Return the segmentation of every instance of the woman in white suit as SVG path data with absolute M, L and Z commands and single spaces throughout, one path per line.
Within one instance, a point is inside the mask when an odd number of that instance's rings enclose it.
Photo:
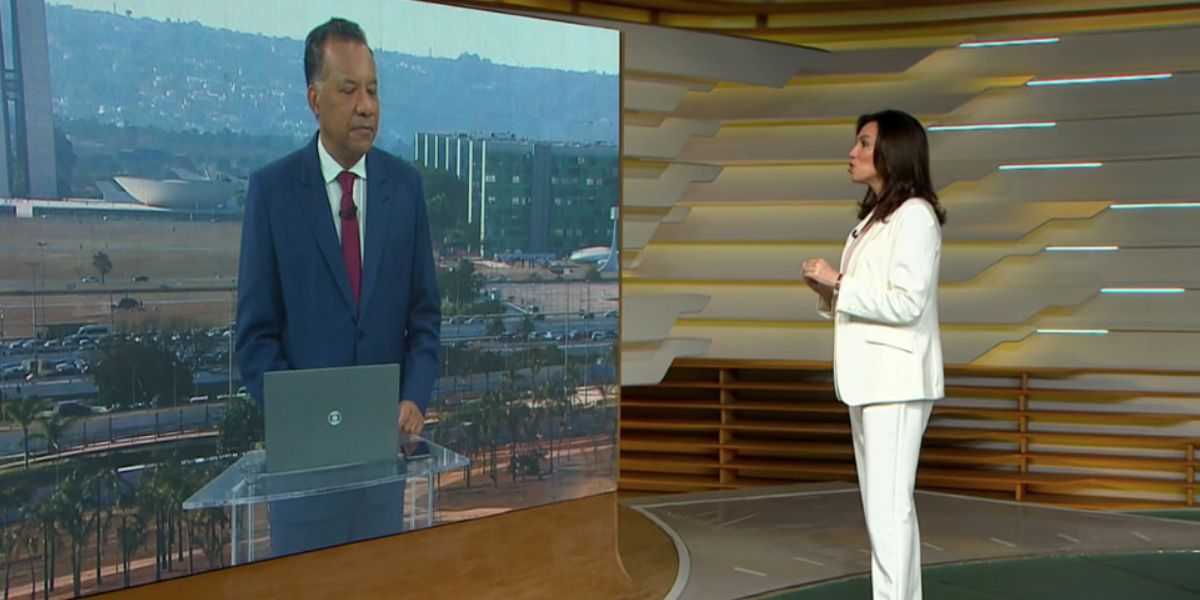
M 937 297 L 942 225 L 946 219 L 930 180 L 928 144 L 925 131 L 916 119 L 901 111 L 888 110 L 859 117 L 849 168 L 852 181 L 868 186 L 858 213 L 859 222 L 848 235 L 838 270 L 819 257 L 803 262 L 805 282 L 819 295 L 819 312 L 834 321 L 834 373 L 836 394 L 849 408 L 858 479 L 871 548 L 874 599 L 911 600 L 921 599 L 920 540 L 913 493 L 921 440 L 934 402 L 944 395 L 943 362 L 939 330 Z

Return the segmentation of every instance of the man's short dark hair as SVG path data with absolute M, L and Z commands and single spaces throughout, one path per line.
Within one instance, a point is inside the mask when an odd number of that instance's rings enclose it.
M 310 85 L 320 77 L 323 68 L 324 58 L 323 52 L 326 41 L 334 39 L 360 43 L 367 47 L 368 43 L 365 34 L 359 25 L 351 21 L 335 17 L 313 29 L 306 37 L 304 60 L 306 84 Z

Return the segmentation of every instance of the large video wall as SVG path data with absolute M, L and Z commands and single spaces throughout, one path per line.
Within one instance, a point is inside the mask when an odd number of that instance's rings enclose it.
M 381 125 L 374 145 L 413 163 L 424 183 L 442 303 L 441 366 L 422 435 L 470 460 L 470 465 L 438 475 L 435 525 L 611 490 L 615 487 L 617 284 L 615 231 L 619 196 L 619 35 L 613 31 L 402 1 L 255 2 L 1 1 L 4 67 L 17 76 L 5 79 L 4 169 L 0 171 L 0 552 L 5 568 L 4 597 L 43 594 L 72 597 L 228 566 L 233 558 L 231 511 L 223 508 L 184 510 L 185 501 L 235 461 L 264 445 L 261 409 L 242 384 L 235 354 L 238 264 L 243 205 L 250 173 L 310 142 L 318 124 L 306 102 L 302 41 L 309 30 L 335 15 L 360 23 L 373 50 L 379 79 Z M 249 542 L 269 557 L 268 527 Z

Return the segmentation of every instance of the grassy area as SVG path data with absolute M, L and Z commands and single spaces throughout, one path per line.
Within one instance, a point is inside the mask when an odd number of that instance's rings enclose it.
M 233 292 L 180 291 L 172 288 L 233 288 L 237 270 L 241 223 L 219 222 L 74 220 L 54 217 L 50 219 L 0 219 L 0 308 L 4 309 L 4 337 L 29 337 L 34 303 L 38 303 L 38 323 L 109 322 L 121 329 L 138 330 L 177 322 L 181 325 L 210 326 L 228 323 Z M 104 284 L 82 282 L 82 278 L 100 275 L 91 263 L 95 252 L 105 252 L 113 264 Z M 109 305 L 127 294 L 147 304 L 144 311 L 113 311 Z M 134 276 L 147 276 L 149 281 L 133 282 Z M 30 296 L 36 276 L 38 295 Z

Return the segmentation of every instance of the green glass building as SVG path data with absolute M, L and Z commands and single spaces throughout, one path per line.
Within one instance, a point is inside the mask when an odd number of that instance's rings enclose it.
M 485 137 L 460 134 L 418 133 L 414 138 L 415 162 L 429 168 L 451 172 L 468 186 L 468 221 L 480 224 L 477 245 L 481 256 L 507 258 L 521 257 L 533 260 L 562 259 L 579 248 L 610 245 L 615 225 L 612 209 L 619 204 L 619 153 L 616 145 L 532 141 L 494 135 Z

